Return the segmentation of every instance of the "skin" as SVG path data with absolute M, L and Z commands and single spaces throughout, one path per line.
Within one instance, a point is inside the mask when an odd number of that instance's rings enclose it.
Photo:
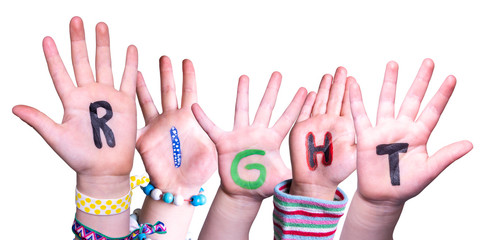
M 213 143 L 194 118 L 191 109 L 191 105 L 197 102 L 197 94 L 194 68 L 191 61 L 186 59 L 182 63 L 183 83 L 181 107 L 178 106 L 171 62 L 168 57 L 164 56 L 160 58 L 161 96 L 162 113 L 159 113 L 148 91 L 142 74 L 138 74 L 137 89 L 138 100 L 142 110 L 146 125 L 138 131 L 136 147 L 142 158 L 153 185 L 164 193 L 168 192 L 181 195 L 187 199 L 191 196 L 196 195 L 217 168 L 217 153 Z M 181 207 L 154 200 L 148 196 L 144 201 L 140 216 L 140 222 L 154 223 L 158 221 L 164 222 L 167 228 L 167 234 L 161 235 L 154 235 L 152 239 L 185 239 L 195 207 L 185 201 Z M 182 158 L 182 164 L 178 169 L 174 165 L 170 132 L 171 126 L 176 126 L 181 144 Z
M 64 109 L 64 115 L 61 123 L 57 123 L 38 110 L 28 106 L 18 105 L 13 108 L 13 113 L 36 130 L 57 154 L 77 173 L 77 189 L 81 192 L 94 198 L 119 198 L 129 193 L 129 174 L 131 170 L 133 161 L 136 135 L 136 119 L 135 94 L 138 60 L 136 46 L 128 46 L 125 68 L 121 83 L 120 90 L 115 89 L 111 66 L 108 26 L 104 23 L 98 23 L 96 27 L 96 50 L 95 75 L 93 75 L 88 59 L 83 22 L 79 17 L 74 17 L 70 23 L 71 53 L 76 85 L 72 81 L 60 57 L 56 46 L 52 38 L 46 37 L 43 41 L 43 48 L 51 77 Z M 116 146 L 111 148 L 106 145 L 106 141 L 102 138 L 103 146 L 100 150 L 94 145 L 89 110 L 90 103 L 101 100 L 109 102 L 113 109 L 113 116 L 107 124 L 115 134 Z M 99 216 L 87 214 L 76 209 L 76 217 L 85 225 L 111 237 L 120 237 L 128 234 L 129 218 L 129 210 L 110 216 Z
M 294 126 L 291 131 L 289 140 L 291 159 L 293 180 L 289 194 L 295 195 L 311 197 L 328 200 L 333 200 L 338 185 L 354 171 L 356 167 L 355 163 L 356 149 L 354 128 L 350 108 L 348 83 L 352 78 L 347 76 L 346 68 L 340 67 L 336 70 L 335 79 L 329 74 L 324 75 L 320 83 L 318 94 L 310 93 L 307 97 L 300 114 Z M 332 136 L 333 156 L 333 160 L 331 166 L 326 166 L 322 164 L 322 154 L 317 154 L 317 167 L 314 171 L 309 169 L 307 161 L 306 148 L 307 134 L 311 131 L 315 136 L 315 145 L 323 145 L 325 133 L 330 132 Z
M 301 88 L 280 118 L 272 127 L 268 126 L 281 82 L 281 74 L 275 71 L 271 77 L 253 122 L 250 125 L 249 118 L 248 96 L 249 80 L 247 76 L 241 76 L 239 80 L 234 121 L 234 129 L 230 132 L 223 131 L 214 124 L 205 114 L 197 104 L 192 105 L 193 114 L 215 144 L 218 154 L 218 166 L 221 183 L 202 229 L 199 239 L 248 239 L 250 227 L 255 218 L 263 199 L 273 195 L 273 188 L 280 182 L 290 177 L 290 172 L 283 162 L 280 153 L 280 145 L 296 119 L 302 106 L 307 93 L 305 89 Z M 248 170 L 244 168 L 245 164 L 252 163 L 259 163 L 266 167 L 267 172 L 266 179 L 263 185 L 256 189 L 246 189 L 236 185 L 231 176 L 231 165 L 236 154 L 247 149 L 257 149 L 265 151 L 265 155 L 252 155 L 241 160 L 238 170 L 241 178 L 247 181 L 257 180 L 260 171 L 254 170 Z
M 358 187 L 351 204 L 340 239 L 393 239 L 393 231 L 406 201 L 416 196 L 425 188 L 446 168 L 452 163 L 469 152 L 472 148 L 472 144 L 468 141 L 462 141 L 450 144 L 442 148 L 432 155 L 428 154 L 426 144 L 442 113 L 455 87 L 456 81 L 455 76 L 448 76 L 439 89 L 418 117 L 419 109 L 433 72 L 434 64 L 431 59 L 425 59 L 400 108 L 398 115 L 394 115 L 396 86 L 398 71 L 398 65 L 394 62 L 389 62 L 386 67 L 385 76 L 380 96 L 376 125 L 372 126 L 366 113 L 358 84 L 353 80 L 350 84 L 350 98 L 352 114 L 357 135 L 357 163 Z M 380 144 L 400 143 L 409 143 L 408 152 L 399 154 L 400 185 L 396 186 L 391 185 L 388 163 L 388 155 L 376 155 L 376 146 Z

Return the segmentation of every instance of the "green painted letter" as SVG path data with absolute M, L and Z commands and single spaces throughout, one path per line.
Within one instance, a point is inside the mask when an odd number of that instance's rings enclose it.
M 260 171 L 259 177 L 254 181 L 247 181 L 240 178 L 238 171 L 238 167 L 240 160 L 246 157 L 253 155 L 265 155 L 265 151 L 261 150 L 253 149 L 249 149 L 241 152 L 236 155 L 232 163 L 231 168 L 231 175 L 234 182 L 239 186 L 246 189 L 256 189 L 262 186 L 266 179 L 266 167 L 259 163 L 254 163 L 248 164 L 244 167 L 249 170 L 256 169 Z

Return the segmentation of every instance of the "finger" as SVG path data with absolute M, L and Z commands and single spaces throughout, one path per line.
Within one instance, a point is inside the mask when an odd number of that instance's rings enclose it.
M 96 78 L 96 82 L 108 85 L 113 87 L 113 78 L 111 62 L 110 43 L 109 32 L 108 27 L 105 23 L 101 22 L 96 25 L 96 59 L 95 64 Z
M 13 113 L 17 116 L 23 121 L 35 129 L 41 136 L 50 146 L 54 146 L 53 144 L 57 138 L 61 136 L 59 129 L 59 125 L 43 113 L 36 109 L 28 106 L 21 105 L 17 105 L 12 109 Z
M 331 87 L 330 92 L 329 100 L 327 106 L 327 113 L 331 114 L 335 116 L 339 116 L 341 111 L 346 82 L 347 76 L 347 70 L 343 67 L 339 67 L 336 71 L 334 79 Z
M 160 68 L 161 88 L 161 92 L 162 106 L 163 112 L 170 110 L 176 110 L 178 107 L 175 85 L 173 74 L 172 67 L 170 59 L 166 56 L 162 56 L 160 59 Z
M 90 83 L 94 82 L 93 74 L 90 66 L 89 61 L 85 39 L 84 26 L 81 18 L 77 17 L 73 17 L 70 23 L 70 30 L 71 48 L 72 60 L 76 81 L 78 86 L 83 86 Z
M 197 102 L 197 89 L 195 73 L 194 67 L 191 61 L 187 59 L 185 59 L 182 64 L 183 78 L 182 95 L 181 106 L 182 108 L 186 107 L 190 108 L 192 104 Z
M 299 114 L 299 116 L 297 120 L 297 122 L 301 122 L 307 120 L 311 115 L 311 111 L 315 103 L 316 97 L 317 94 L 314 92 L 310 92 L 307 96 Z
M 378 109 L 377 118 L 377 126 L 381 120 L 389 119 L 394 118 L 395 114 L 395 104 L 396 88 L 398 73 L 398 65 L 396 62 L 390 61 L 386 67 L 384 79 L 381 90 Z
M 456 80 L 454 76 L 449 76 L 443 83 L 437 92 L 425 108 L 418 119 L 418 123 L 422 124 L 427 130 L 430 134 L 432 132 L 438 122 L 440 117 L 448 102 L 454 90 L 456 84 Z
M 360 88 L 358 84 L 354 79 L 349 79 L 351 80 L 350 87 L 350 104 L 355 128 L 358 136 L 365 130 L 371 127 L 371 124 L 368 117 L 363 103 L 362 96 Z
M 340 116 L 352 118 L 352 116 L 350 104 L 350 82 L 354 81 L 356 80 L 352 77 L 347 77 L 345 85 L 345 87 L 342 105 Z
M 50 37 L 45 37 L 43 40 L 43 47 L 44 53 L 50 74 L 54 84 L 56 90 L 59 97 L 64 104 L 66 97 L 75 86 L 72 81 L 61 59 L 56 46 L 52 38 Z
M 307 90 L 304 88 L 300 88 L 294 97 L 289 105 L 281 116 L 274 125 L 273 128 L 283 139 L 286 136 L 294 122 L 297 118 L 305 101 L 307 94 Z
M 201 108 L 197 103 L 194 103 L 191 107 L 193 113 L 195 117 L 199 124 L 208 135 L 213 142 L 216 143 L 222 134 L 224 132 L 214 124 L 206 115 Z
M 145 82 L 141 72 L 138 72 L 137 83 L 137 95 L 138 99 L 143 115 L 145 122 L 146 125 L 153 119 L 159 115 L 159 114 L 151 96 L 148 90 Z
M 413 121 L 415 120 L 419 110 L 422 100 L 424 96 L 433 72 L 434 66 L 434 62 L 430 59 L 425 59 L 422 64 L 418 73 L 401 106 L 400 111 L 399 109 L 398 119 L 403 118 L 409 119 Z
M 328 74 L 325 74 L 321 79 L 319 87 L 314 104 L 314 106 L 312 109 L 312 114 L 315 115 L 319 114 L 323 114 L 326 113 L 328 100 L 330 89 L 333 79 L 332 75 Z
M 130 45 L 127 50 L 126 60 L 125 67 L 121 83 L 120 90 L 129 96 L 135 97 L 136 93 L 136 85 L 138 69 L 138 54 L 137 49 L 134 45 Z
M 428 166 L 429 174 L 431 181 L 435 178 L 445 169 L 451 164 L 455 161 L 463 156 L 472 150 L 473 146 L 471 142 L 467 141 L 461 141 L 459 142 L 453 143 L 449 145 L 444 147 L 438 151 L 432 156 L 428 160 Z
M 261 101 L 254 119 L 253 125 L 268 127 L 269 123 L 271 117 L 272 111 L 276 102 L 276 100 L 281 83 L 282 75 L 278 72 L 274 72 L 271 76 L 263 97 Z
M 238 83 L 236 103 L 234 119 L 234 129 L 244 127 L 249 125 L 249 79 L 246 75 L 242 75 L 239 79 Z

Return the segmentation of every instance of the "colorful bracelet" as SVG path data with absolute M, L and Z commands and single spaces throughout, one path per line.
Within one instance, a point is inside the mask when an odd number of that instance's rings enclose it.
M 104 235 L 97 231 L 85 226 L 75 218 L 72 227 L 72 232 L 82 240 L 150 240 L 146 236 L 154 233 L 161 234 L 167 234 L 166 228 L 162 222 L 158 221 L 153 225 L 147 223 L 140 226 L 140 228 L 136 229 L 126 236 L 119 238 L 112 238 Z
M 130 179 L 130 190 L 127 194 L 122 197 L 114 199 L 101 199 L 93 198 L 82 193 L 76 188 L 76 194 L 75 199 L 76 205 L 78 209 L 89 214 L 98 215 L 111 215 L 118 214 L 125 211 L 130 207 L 132 195 L 132 189 L 140 185 L 148 184 L 149 180 L 150 179 L 145 176 L 138 177 L 133 175 Z
M 143 187 L 141 187 L 144 193 L 148 196 L 155 200 L 161 200 L 166 203 L 172 203 L 177 206 L 181 206 L 182 205 L 184 201 L 189 202 L 190 202 L 191 205 L 196 206 L 200 206 L 205 204 L 206 202 L 206 196 L 200 193 L 204 192 L 203 188 L 201 188 L 198 195 L 194 195 L 192 196 L 188 199 L 184 199 L 184 197 L 179 194 L 173 195 L 173 194 L 169 192 L 163 193 L 160 189 L 156 188 L 150 183 L 147 186 Z
M 130 205 L 131 201 L 132 193 L 131 191 L 123 197 L 115 199 L 98 199 L 87 196 L 79 192 L 76 188 L 76 205 L 78 209 L 87 213 L 95 215 L 111 215 L 118 214 L 128 209 Z
M 289 194 L 292 180 L 287 180 L 278 184 L 274 189 L 273 201 L 274 205 L 273 215 L 274 233 L 274 239 L 278 240 L 283 239 L 333 239 L 334 235 L 336 231 L 338 222 L 343 215 L 348 199 L 345 193 L 339 188 L 337 188 L 333 201 L 323 200 L 309 197 L 292 195 Z

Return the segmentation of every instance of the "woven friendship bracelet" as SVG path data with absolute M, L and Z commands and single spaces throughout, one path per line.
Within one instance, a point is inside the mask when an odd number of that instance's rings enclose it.
M 167 233 L 166 228 L 162 222 L 158 221 L 153 225 L 146 223 L 147 224 L 142 224 L 140 228 L 136 229 L 126 236 L 119 238 L 114 238 L 108 237 L 90 228 L 85 226 L 75 218 L 72 227 L 72 232 L 82 240 L 142 240 L 147 239 L 146 235 L 154 234 L 155 233 L 159 234 L 163 234 Z
M 84 194 L 80 192 L 76 189 L 76 194 L 75 199 L 77 208 L 89 214 L 98 215 L 111 215 L 118 214 L 125 211 L 130 207 L 132 195 L 132 189 L 140 185 L 144 185 L 148 183 L 150 179 L 145 176 L 132 176 L 130 179 L 130 190 L 127 194 L 122 197 L 114 199 L 101 199 L 93 198 Z

